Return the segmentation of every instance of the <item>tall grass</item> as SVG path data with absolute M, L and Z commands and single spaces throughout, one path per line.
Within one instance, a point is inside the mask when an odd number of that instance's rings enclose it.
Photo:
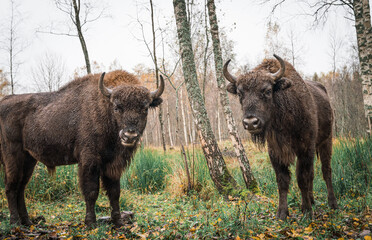
M 38 163 L 34 171 L 32 178 L 27 187 L 25 192 L 27 198 L 32 198 L 40 200 L 63 200 L 64 197 L 79 190 L 78 186 L 77 165 L 71 165 L 61 166 L 56 168 L 56 172 L 52 175 L 49 174 L 45 165 Z
M 332 164 L 334 185 L 335 191 L 338 195 L 340 197 L 347 195 L 358 196 L 362 196 L 371 191 L 372 187 L 372 137 L 369 138 L 352 140 L 340 140 L 339 144 L 334 147 L 333 152 Z
M 62 200 L 65 196 L 77 191 L 78 187 L 77 166 L 75 165 L 70 165 L 58 167 L 57 166 L 55 174 L 51 175 L 49 174 L 45 165 L 38 163 L 35 168 L 31 179 L 26 188 L 25 194 L 27 199 L 48 200 Z M 4 177 L 4 172 L 0 170 L 0 186 L 3 190 L 5 188 Z
M 164 156 L 160 154 L 155 151 L 150 150 L 140 149 L 136 154 L 129 167 L 125 172 L 122 178 L 121 183 L 122 188 L 127 189 L 133 189 L 138 191 L 142 193 L 153 193 L 164 189 L 165 185 L 165 177 L 169 172 L 170 168 L 169 163 L 165 160 Z

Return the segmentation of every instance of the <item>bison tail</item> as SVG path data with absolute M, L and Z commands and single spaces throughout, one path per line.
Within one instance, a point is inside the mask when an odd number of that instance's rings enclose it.
M 56 168 L 55 167 L 51 167 L 47 166 L 47 170 L 49 175 L 54 176 L 56 171 Z

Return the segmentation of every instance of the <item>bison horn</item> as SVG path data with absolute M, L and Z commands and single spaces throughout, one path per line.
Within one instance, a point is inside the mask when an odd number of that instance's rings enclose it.
M 272 55 L 278 60 L 280 64 L 280 68 L 276 73 L 272 74 L 272 77 L 274 78 L 274 82 L 275 81 L 283 77 L 285 70 L 285 64 L 282 58 L 276 55 L 276 54 Z
M 225 77 L 228 81 L 232 83 L 236 83 L 237 80 L 236 77 L 232 76 L 228 71 L 228 66 L 231 60 L 230 58 L 224 65 L 223 69 L 223 73 Z
M 161 96 L 163 92 L 165 87 L 164 80 L 161 74 L 160 76 L 160 84 L 157 90 L 151 92 L 151 96 L 153 100 L 154 99 L 157 98 Z
M 105 73 L 104 71 L 101 75 L 100 79 L 99 80 L 99 88 L 102 94 L 107 97 L 110 98 L 110 97 L 112 93 L 112 89 L 110 89 L 104 86 L 104 82 L 103 82 L 105 74 Z

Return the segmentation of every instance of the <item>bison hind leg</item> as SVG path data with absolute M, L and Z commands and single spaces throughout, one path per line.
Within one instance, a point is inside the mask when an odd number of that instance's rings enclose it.
M 22 147 L 17 144 L 8 144 L 7 148 L 2 147 L 3 158 L 5 173 L 5 190 L 7 198 L 10 215 L 10 224 L 17 224 L 19 223 L 27 225 L 31 223 L 29 219 L 25 203 L 24 192 L 26 186 L 32 174 L 36 161 L 26 152 L 21 150 Z
M 328 196 L 328 202 L 329 206 L 333 209 L 337 209 L 338 207 L 336 197 L 335 198 L 332 182 L 332 171 L 331 166 L 332 146 L 332 138 L 328 138 L 317 147 L 317 151 L 319 152 L 322 168 L 323 178 L 325 180 L 327 188 Z
M 311 148 L 306 151 L 299 153 L 297 162 L 296 167 L 297 182 L 299 187 L 301 191 L 302 199 L 302 203 L 301 208 L 304 215 L 312 216 L 312 190 L 314 171 L 314 157 L 315 151 Z
M 19 186 L 17 199 L 17 203 L 19 215 L 21 222 L 21 224 L 26 225 L 32 225 L 32 223 L 29 218 L 27 210 L 25 203 L 25 196 L 24 191 L 25 193 L 25 188 L 31 177 L 37 162 L 37 161 L 30 156 L 28 156 L 26 161 L 23 167 L 23 176 Z

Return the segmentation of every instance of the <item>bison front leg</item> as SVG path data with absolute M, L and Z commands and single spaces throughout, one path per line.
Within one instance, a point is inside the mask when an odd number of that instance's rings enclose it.
M 79 166 L 79 177 L 80 187 L 86 203 L 86 211 L 85 224 L 89 226 L 96 223 L 95 204 L 98 197 L 99 191 L 99 176 L 100 176 L 98 164 L 93 159 L 89 159 L 91 160 L 83 161 Z
M 311 194 L 312 188 L 314 159 L 314 151 L 308 151 L 308 152 L 300 154 L 298 157 L 297 165 L 296 168 L 296 172 L 298 185 L 301 191 L 302 199 L 302 205 L 301 209 L 304 214 L 308 213 L 312 218 Z
M 271 162 L 276 174 L 276 178 L 279 192 L 279 206 L 278 211 L 276 217 L 282 220 L 285 220 L 287 216 L 289 216 L 288 206 L 287 201 L 287 196 L 289 188 L 290 178 L 290 172 L 288 168 L 289 167 L 285 165 L 280 162 L 279 158 L 274 156 L 273 153 L 269 153 Z
M 119 203 L 120 193 L 120 179 L 112 179 L 106 176 L 102 176 L 102 180 L 103 186 L 105 189 L 109 198 L 111 207 L 112 207 L 111 218 L 112 221 L 115 226 L 119 227 L 123 225 L 121 218 Z

